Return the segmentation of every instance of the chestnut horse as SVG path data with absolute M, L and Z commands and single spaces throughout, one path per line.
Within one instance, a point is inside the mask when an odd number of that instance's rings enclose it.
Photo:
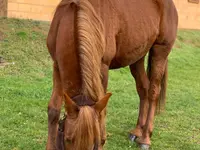
M 130 131 L 130 140 L 136 140 L 144 148 L 148 149 L 150 144 L 150 139 L 153 129 L 153 122 L 157 104 L 162 107 L 165 103 L 165 99 L 167 76 L 168 56 L 175 41 L 177 31 L 178 17 L 176 9 L 172 0 L 62 0 L 56 10 L 50 29 L 47 41 L 48 50 L 54 62 L 53 69 L 53 89 L 51 98 L 48 107 L 48 133 L 47 150 L 52 150 L 60 149 L 56 146 L 56 142 L 58 131 L 58 124 L 62 102 L 65 101 L 65 108 L 67 116 L 64 125 L 64 149 L 71 150 L 98 150 L 102 149 L 106 139 L 105 123 L 106 107 L 109 98 L 112 94 L 106 92 L 108 81 L 108 75 L 109 69 L 114 69 L 129 66 L 132 74 L 136 82 L 136 86 L 140 99 L 139 115 L 136 127 Z M 145 56 L 149 51 L 148 70 L 146 74 L 144 64 Z

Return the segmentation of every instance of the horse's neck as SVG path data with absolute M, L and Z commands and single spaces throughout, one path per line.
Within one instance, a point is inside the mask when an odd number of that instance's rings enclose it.
M 92 5 L 94 8 L 97 14 L 100 14 L 101 12 L 101 8 L 105 0 L 88 0 Z
M 88 0 L 93 6 L 94 7 L 96 8 L 100 6 L 101 0 Z

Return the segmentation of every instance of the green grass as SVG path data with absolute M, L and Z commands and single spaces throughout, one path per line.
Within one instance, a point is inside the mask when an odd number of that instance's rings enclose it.
M 44 150 L 47 137 L 47 105 L 51 94 L 52 86 L 52 63 L 45 44 L 47 33 L 49 28 L 49 24 L 44 22 L 39 22 L 27 20 L 21 20 L 0 18 L 0 55 L 8 62 L 14 62 L 15 64 L 0 68 L 0 146 L 0 150 Z M 190 30 L 179 30 L 178 37 L 175 46 L 169 58 L 169 71 L 168 94 L 166 111 L 160 115 L 156 117 L 155 124 L 155 128 L 152 139 L 152 150 L 200 150 L 200 57 L 200 31 Z M 107 130 L 110 134 L 106 146 L 106 150 L 131 150 L 138 149 L 136 145 L 129 142 L 127 137 L 128 133 L 135 125 L 137 119 L 139 99 L 135 87 L 135 83 L 129 72 L 128 67 L 123 69 L 110 71 L 109 88 L 113 95 L 109 103 L 107 119 Z

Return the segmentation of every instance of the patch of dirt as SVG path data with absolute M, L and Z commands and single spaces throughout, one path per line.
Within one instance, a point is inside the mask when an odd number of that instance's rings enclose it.
M 14 62 L 10 63 L 5 61 L 1 55 L 0 57 L 0 68 L 3 68 L 8 65 L 14 65 L 15 63 Z
M 182 48 L 181 44 L 177 43 L 175 43 L 173 47 L 174 48 L 182 49 L 180 48 Z
M 13 65 L 16 64 L 14 62 L 12 63 L 2 62 L 4 63 L 0 63 L 0 69 L 6 67 L 4 66 Z
M 0 63 L 4 63 L 5 62 L 2 56 L 0 56 Z
M 34 27 L 33 30 L 34 31 L 38 33 L 43 33 L 41 34 L 47 35 L 48 31 L 47 29 L 47 31 L 42 28 L 38 27 Z

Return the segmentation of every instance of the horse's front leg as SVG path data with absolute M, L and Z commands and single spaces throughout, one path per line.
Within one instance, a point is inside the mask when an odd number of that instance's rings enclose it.
M 53 88 L 52 95 L 49 102 L 48 107 L 48 139 L 46 147 L 47 150 L 57 150 L 56 145 L 56 140 L 58 127 L 58 123 L 60 114 L 60 111 L 62 103 L 62 96 L 63 94 L 62 89 L 59 72 L 58 68 L 54 65 L 53 76 Z
M 142 130 L 145 124 L 147 116 L 148 106 L 148 96 L 149 80 L 146 73 L 144 66 L 144 62 L 145 56 L 138 61 L 130 66 L 130 68 L 132 75 L 135 79 L 136 83 L 136 88 L 140 99 L 139 114 L 137 123 L 136 128 L 130 131 L 130 137 L 129 137 L 131 141 L 134 141 L 137 137 L 141 137 L 142 135 Z
M 101 126 L 101 147 L 102 145 L 102 148 L 105 143 L 107 138 L 106 129 L 106 108 L 101 112 L 100 116 Z M 101 69 L 102 75 L 102 82 L 105 92 L 106 93 L 108 82 L 108 75 L 109 67 L 107 65 L 103 64 L 102 65 Z

